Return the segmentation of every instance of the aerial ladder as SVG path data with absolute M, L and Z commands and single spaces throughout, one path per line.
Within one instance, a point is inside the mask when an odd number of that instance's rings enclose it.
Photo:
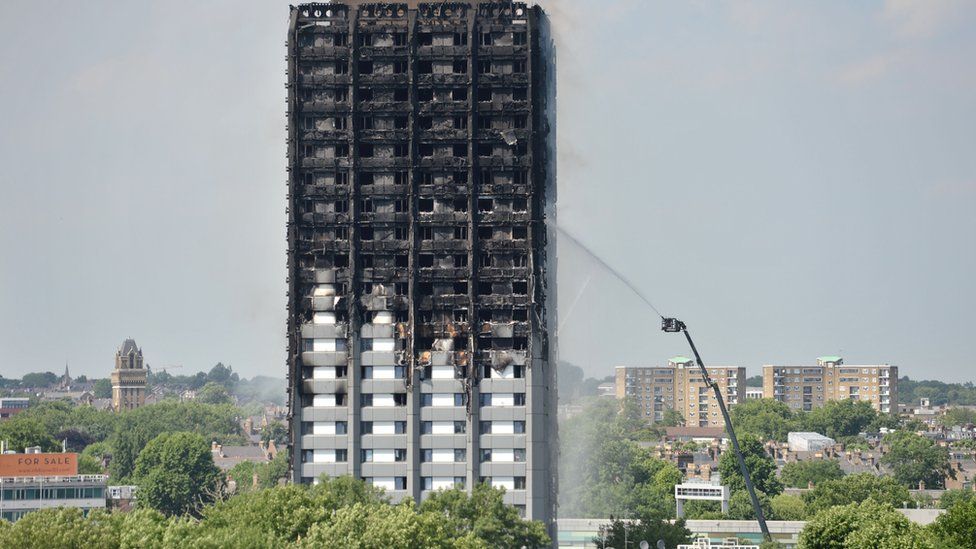
M 579 248 L 603 268 L 626 285 L 630 290 L 656 313 L 662 320 L 662 331 L 669 333 L 683 333 L 693 353 L 705 384 L 712 387 L 724 421 L 726 431 L 729 436 L 747 490 L 763 536 L 765 541 L 772 541 L 762 509 L 741 450 L 719 385 L 712 380 L 694 343 L 688 331 L 685 323 L 680 320 L 662 315 L 649 299 L 642 294 L 635 284 L 631 282 L 621 273 L 615 269 L 563 227 L 554 224 L 553 228 Z
M 771 541 L 772 539 L 768 529 L 763 511 L 751 479 L 750 473 L 741 450 L 719 385 L 712 380 L 692 339 L 685 323 L 675 318 L 662 317 L 662 331 L 669 333 L 683 333 L 693 353 L 705 384 L 712 388 L 719 406 L 739 467 L 763 536 L 765 541 Z

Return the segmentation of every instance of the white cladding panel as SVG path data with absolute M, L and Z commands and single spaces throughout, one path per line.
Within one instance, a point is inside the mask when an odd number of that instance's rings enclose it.
M 336 324 L 336 318 L 334 312 L 318 311 L 313 314 L 313 324 Z
M 454 449 L 432 449 L 432 462 L 439 463 L 449 463 L 454 462 Z
M 491 458 L 492 462 L 514 462 L 514 453 L 513 449 L 491 449 Z
M 494 476 L 491 480 L 491 486 L 497 488 L 504 488 L 507 490 L 514 490 L 515 486 L 514 477 L 502 477 Z
M 336 406 L 336 394 L 319 394 L 313 396 L 313 407 L 332 407 Z
M 373 351 L 391 352 L 395 350 L 395 342 L 393 338 L 372 338 L 372 347 Z
M 510 393 L 492 393 L 491 402 L 492 406 L 514 406 L 514 394 Z
M 497 370 L 493 368 L 490 369 L 490 378 L 511 379 L 515 379 L 515 369 L 513 365 L 510 365 L 501 370 Z
M 391 421 L 374 421 L 372 430 L 373 434 L 382 435 L 386 435 L 395 434 L 395 422 Z
M 372 398 L 374 407 L 391 407 L 395 406 L 394 398 L 394 394 L 384 393 L 375 393 Z
M 454 421 L 433 421 L 431 430 L 432 434 L 454 434 Z
M 336 367 L 328 366 L 322 367 L 315 367 L 313 370 L 313 379 L 336 379 Z
M 493 421 L 491 429 L 492 429 L 491 434 L 514 434 L 514 421 Z
M 317 449 L 313 451 L 313 463 L 335 463 L 336 459 L 335 450 L 333 449 Z
M 330 284 L 320 284 L 315 286 L 313 293 L 313 297 L 319 297 L 334 296 L 335 292 L 334 285 Z
M 336 435 L 336 426 L 335 422 L 314 422 L 312 432 L 313 435 Z
M 374 379 L 395 379 L 395 366 L 373 366 L 372 374 Z
M 394 450 L 392 449 L 373 449 L 373 461 L 376 463 L 391 463 L 395 461 Z
M 447 489 L 452 489 L 454 486 L 454 477 L 432 477 L 432 490 Z
M 395 477 L 372 477 L 372 485 L 378 487 L 382 488 L 388 491 L 395 490 Z
M 454 406 L 455 398 L 454 393 L 433 393 L 432 396 L 432 406 L 437 407 L 450 407 Z
M 448 365 L 442 365 L 440 366 L 432 366 L 432 371 L 431 375 L 432 379 L 454 379 L 454 366 Z
M 336 339 L 332 338 L 326 338 L 322 339 L 313 339 L 313 352 L 334 352 L 337 350 Z

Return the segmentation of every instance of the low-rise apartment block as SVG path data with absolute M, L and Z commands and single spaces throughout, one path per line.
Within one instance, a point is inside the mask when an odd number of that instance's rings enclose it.
M 868 401 L 878 412 L 891 413 L 897 410 L 897 395 L 898 367 L 889 365 L 845 365 L 842 358 L 837 356 L 818 357 L 816 366 L 765 365 L 763 369 L 764 397 L 784 402 L 793 409 L 808 411 L 824 405 L 825 401 L 850 399 Z
M 698 367 L 693 360 L 685 357 L 673 357 L 666 367 L 644 367 L 618 366 L 615 371 L 617 399 L 630 398 L 637 403 L 643 416 L 653 422 L 662 420 L 666 409 L 678 410 L 686 420 L 686 425 L 705 427 L 720 426 L 724 425 L 713 389 L 705 384 Z M 746 375 L 744 367 L 728 366 L 707 367 L 710 378 L 718 384 L 727 405 L 732 406 L 744 400 Z
M 71 507 L 80 508 L 85 512 L 106 507 L 105 491 L 108 477 L 104 475 L 79 475 L 77 462 L 78 453 L 42 453 L 39 448 L 28 448 L 25 453 L 11 453 L 7 451 L 4 443 L 0 440 L 0 519 L 12 522 L 35 510 L 60 507 Z

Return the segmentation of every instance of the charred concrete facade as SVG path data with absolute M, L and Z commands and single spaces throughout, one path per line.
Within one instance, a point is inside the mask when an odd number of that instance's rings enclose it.
M 551 229 L 555 208 L 554 54 L 546 17 L 540 8 L 516 2 L 432 2 L 378 3 L 352 1 L 292 6 L 288 41 L 289 139 L 289 379 L 293 476 L 297 482 L 313 482 L 322 475 L 353 475 L 385 488 L 392 497 L 423 499 L 433 489 L 486 482 L 507 488 L 506 499 L 530 518 L 552 523 L 555 513 L 555 235 Z

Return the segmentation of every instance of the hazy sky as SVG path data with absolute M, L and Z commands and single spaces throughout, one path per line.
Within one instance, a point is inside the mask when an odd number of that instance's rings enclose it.
M 962 1 L 818 2 L 679 2 L 558 0 L 547 2 L 558 33 L 559 222 L 632 279 L 664 311 L 688 322 L 707 362 L 744 365 L 754 372 L 762 363 L 809 363 L 821 354 L 841 354 L 850 363 L 892 363 L 912 377 L 976 380 L 976 64 L 976 3 Z M 61 369 L 67 360 L 74 374 L 107 375 L 123 338 L 135 337 L 153 366 L 182 364 L 188 374 L 223 360 L 244 375 L 285 375 L 285 2 L 35 2 L 4 0 L 0 13 L 0 376 Z M 616 364 L 657 364 L 687 350 L 680 335 L 659 333 L 656 316 L 569 244 L 560 243 L 561 357 L 603 376 Z

